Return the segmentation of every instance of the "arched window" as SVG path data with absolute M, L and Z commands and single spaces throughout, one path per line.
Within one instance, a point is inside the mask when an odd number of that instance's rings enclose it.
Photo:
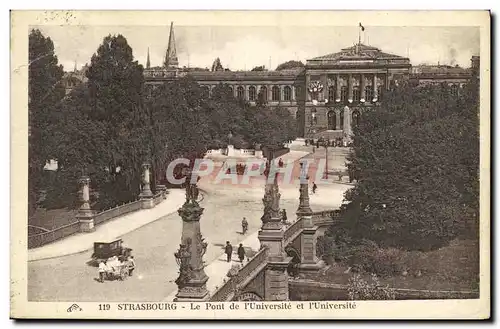
M 340 120 L 339 125 L 339 129 L 342 130 L 344 129 L 344 111 L 342 110 L 340 110 L 339 118 Z
M 336 114 L 334 110 L 332 110 L 327 113 L 328 118 L 328 130 L 335 130 L 336 128 Z
M 256 87 L 254 86 L 250 86 L 249 89 L 249 100 L 251 101 L 255 101 L 256 99 Z
M 229 86 L 229 90 L 231 95 L 234 95 L 234 90 L 232 86 Z
M 238 86 L 237 89 L 237 94 L 238 100 L 239 98 L 241 100 L 245 98 L 245 91 L 243 86 Z
M 266 102 L 268 99 L 268 95 L 267 88 L 266 86 L 262 86 L 260 89 L 259 94 L 261 95 L 258 97 L 261 97 L 262 101 Z
M 328 88 L 328 98 L 329 102 L 334 102 L 335 100 L 335 86 L 331 86 L 329 87 Z
M 210 88 L 207 86 L 202 86 L 202 90 L 204 98 L 205 97 L 209 97 L 210 93 Z
M 272 89 L 272 100 L 275 101 L 280 101 L 280 87 L 276 86 L 273 86 Z
M 458 85 L 454 84 L 452 85 L 451 86 L 450 91 L 451 95 L 455 97 L 459 95 L 458 94 L 459 89 Z
M 352 113 L 352 122 L 354 126 L 358 126 L 359 124 L 360 118 L 360 114 L 359 110 L 354 110 Z
M 365 100 L 368 102 L 372 102 L 373 98 L 373 87 L 371 86 L 365 86 Z
M 292 91 L 290 86 L 285 86 L 284 89 L 284 100 L 287 101 L 291 101 L 292 99 Z

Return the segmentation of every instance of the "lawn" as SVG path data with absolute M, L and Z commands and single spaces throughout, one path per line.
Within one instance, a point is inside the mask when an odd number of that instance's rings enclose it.
M 447 246 L 440 249 L 428 252 L 404 252 L 403 256 L 398 258 L 397 262 L 400 262 L 402 272 L 387 276 L 380 277 L 381 284 L 386 284 L 394 288 L 416 289 L 421 290 L 447 291 L 451 290 L 458 291 L 477 291 L 479 288 L 479 246 L 478 241 L 470 240 L 454 240 Z M 326 283 L 347 284 L 352 275 L 352 271 L 347 271 L 349 267 L 343 264 L 335 263 L 330 266 L 327 270 L 319 274 L 306 274 L 304 278 Z M 364 272 L 363 277 L 369 278 L 370 274 Z
M 76 221 L 76 217 L 77 211 L 75 210 L 61 209 L 57 209 L 49 210 L 42 208 L 38 208 L 33 215 L 29 219 L 27 224 L 40 227 L 50 230 L 72 223 Z

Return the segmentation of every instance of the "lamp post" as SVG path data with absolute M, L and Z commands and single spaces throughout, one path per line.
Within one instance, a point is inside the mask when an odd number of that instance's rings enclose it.
M 325 148 L 325 157 L 326 161 L 324 175 L 323 174 L 324 179 L 328 179 L 328 145 L 325 141 L 323 145 Z

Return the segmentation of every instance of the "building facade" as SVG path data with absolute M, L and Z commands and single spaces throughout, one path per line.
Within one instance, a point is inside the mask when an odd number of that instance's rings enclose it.
M 231 71 L 222 69 L 218 57 L 211 70 L 205 69 L 180 68 L 175 45 L 174 27 L 172 22 L 163 66 L 151 67 L 149 49 L 144 73 L 146 85 L 156 85 L 188 75 L 195 80 L 210 93 L 214 87 L 221 83 L 229 85 L 235 96 L 254 104 L 261 91 L 270 110 L 277 107 L 285 108 L 296 118 L 299 136 L 309 138 L 350 138 L 353 126 L 361 120 L 364 111 L 381 104 L 385 93 L 391 85 L 407 79 L 412 79 L 423 85 L 427 84 L 446 83 L 458 92 L 474 73 L 479 71 L 479 56 L 473 56 L 471 60 L 471 68 L 465 68 L 442 65 L 422 65 L 412 67 L 409 58 L 384 52 L 378 48 L 359 43 L 334 53 L 314 58 L 306 61 L 305 67 L 276 71 Z M 81 76 L 75 72 L 68 75 L 67 80 L 70 90 Z

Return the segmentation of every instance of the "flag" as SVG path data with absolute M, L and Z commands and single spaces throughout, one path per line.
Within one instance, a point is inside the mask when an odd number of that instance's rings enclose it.
M 364 26 L 360 23 L 359 24 L 360 29 L 361 27 L 361 31 L 364 31 L 365 30 Z

